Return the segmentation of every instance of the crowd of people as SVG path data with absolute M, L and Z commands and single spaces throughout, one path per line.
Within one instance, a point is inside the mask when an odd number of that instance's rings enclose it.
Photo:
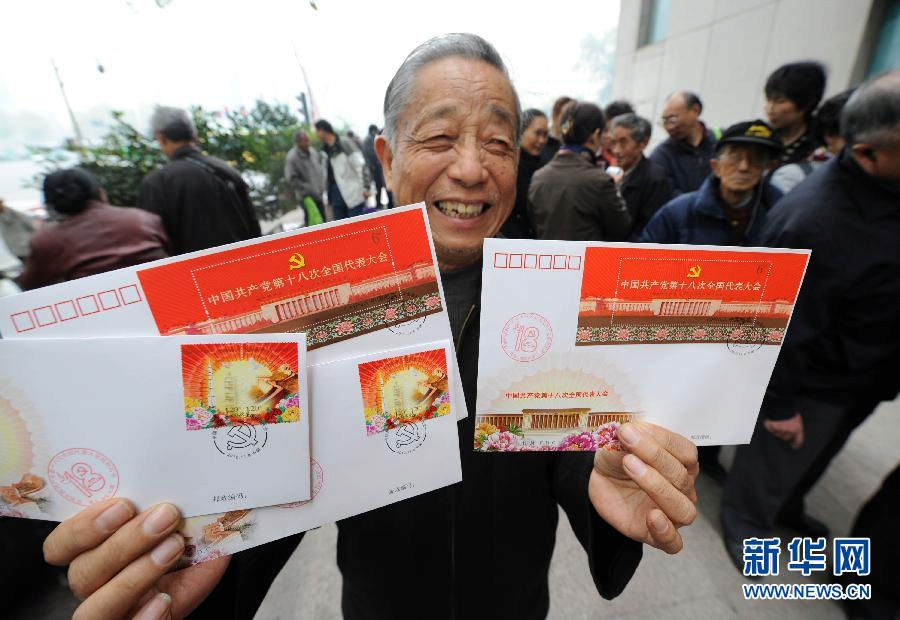
M 485 237 L 812 248 L 812 258 L 751 444 L 739 448 L 729 472 L 721 465 L 716 447 L 699 451 L 700 468 L 724 487 L 720 516 L 726 551 L 741 571 L 743 539 L 770 535 L 777 523 L 808 537 L 829 536 L 826 526 L 804 510 L 803 499 L 853 431 L 881 401 L 894 399 L 900 390 L 900 208 L 900 71 L 882 75 L 822 102 L 827 72 L 818 62 L 795 62 L 776 69 L 765 82 L 765 119 L 739 119 L 724 129 L 705 124 L 700 94 L 684 90 L 666 97 L 659 123 L 669 136 L 646 155 L 654 124 L 621 99 L 604 106 L 560 96 L 549 111 L 523 110 L 497 51 L 475 35 L 446 35 L 423 44 L 406 59 L 386 92 L 384 132 L 372 124 L 364 140 L 337 133 L 325 119 L 314 123 L 320 149 L 300 130 L 285 161 L 285 173 L 310 224 L 360 215 L 374 188 L 376 206 L 427 202 L 467 401 L 473 406 L 479 325 L 470 318 L 479 303 L 481 244 Z M 468 591 L 474 583 L 503 583 L 507 609 L 497 617 L 543 617 L 548 605 L 547 576 L 559 503 L 565 510 L 588 556 L 597 591 L 609 598 L 622 591 L 641 558 L 640 541 L 675 553 L 681 548 L 677 529 L 693 520 L 697 453 L 690 442 L 663 429 L 627 425 L 623 443 L 644 463 L 607 466 L 607 457 L 524 455 L 519 459 L 487 459 L 466 450 L 471 437 L 471 417 L 460 425 L 464 483 L 339 523 L 338 561 L 344 576 L 343 610 L 347 617 L 403 617 L 373 575 L 420 572 L 442 587 L 417 586 L 410 597 L 457 618 L 476 611 Z M 180 109 L 158 107 L 151 128 L 170 163 L 143 179 L 137 210 L 109 207 L 97 182 L 79 169 L 48 174 L 43 186 L 46 203 L 63 218 L 34 235 L 21 285 L 33 288 L 97 272 L 259 236 L 260 231 L 244 180 L 224 162 L 201 153 L 190 117 Z M 61 525 L 46 541 L 47 560 L 60 564 L 77 563 L 80 581 L 73 585 L 91 609 L 199 612 L 250 618 L 302 534 L 184 572 L 191 594 L 158 580 L 172 563 L 167 560 L 137 564 L 177 527 L 175 516 L 150 533 L 123 500 L 112 500 Z M 890 528 L 900 502 L 900 467 L 862 509 L 851 534 L 873 539 L 872 600 L 849 603 L 853 617 L 880 617 L 897 607 L 898 568 L 888 559 L 900 550 Z M 471 544 L 480 523 L 498 523 L 528 533 L 529 549 L 485 550 Z M 612 514 L 622 480 L 646 491 L 641 503 Z M 419 543 L 399 549 L 380 534 L 399 527 Z M 99 527 L 93 519 L 119 506 L 119 513 Z M 665 483 L 665 494 L 643 483 L 654 476 Z

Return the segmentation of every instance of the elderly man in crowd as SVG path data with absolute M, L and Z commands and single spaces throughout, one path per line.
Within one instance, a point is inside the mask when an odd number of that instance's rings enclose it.
M 307 198 L 312 200 L 320 213 L 324 213 L 324 205 L 323 198 L 326 188 L 326 172 L 322 153 L 310 148 L 310 139 L 308 134 L 302 130 L 296 132 L 294 136 L 295 145 L 290 149 L 286 157 L 284 174 L 294 191 L 299 204 L 303 205 Z M 311 218 L 311 209 L 307 209 L 307 223 L 314 223 L 315 217 Z
M 670 178 L 675 194 L 680 194 L 697 190 L 709 175 L 708 163 L 715 150 L 716 137 L 700 119 L 703 108 L 702 102 L 697 94 L 685 90 L 670 95 L 665 101 L 662 117 L 662 123 L 670 137 L 656 147 L 650 155 L 650 159 L 665 169 Z
M 549 607 L 548 574 L 558 518 L 558 506 L 562 506 L 586 552 L 595 585 L 603 597 L 612 598 L 624 589 L 641 558 L 643 542 L 675 554 L 683 545 L 678 529 L 695 517 L 696 448 L 688 439 L 650 424 L 625 424 L 619 431 L 625 451 L 590 454 L 524 454 L 506 458 L 471 451 L 474 415 L 458 424 L 463 475 L 461 483 L 339 522 L 338 563 L 343 575 L 342 607 L 345 618 L 471 618 L 483 616 L 523 619 L 545 617 Z M 407 57 L 388 87 L 385 99 L 385 132 L 375 143 L 387 180 L 399 204 L 426 202 L 467 402 L 474 407 L 479 335 L 478 311 L 483 240 L 497 232 L 514 204 L 520 111 L 517 96 L 498 52 L 476 35 L 456 34 L 430 39 Z M 45 542 L 47 558 L 54 563 L 72 562 L 73 589 L 86 599 L 81 608 L 84 617 L 117 616 L 142 607 L 149 617 L 186 614 L 205 598 L 199 617 L 252 617 L 278 571 L 299 542 L 302 534 L 235 555 L 223 578 L 228 559 L 209 562 L 166 576 L 181 548 L 161 550 L 177 526 L 178 514 L 164 504 L 168 522 L 152 512 L 135 516 L 129 503 L 121 498 L 93 506 L 60 526 Z M 497 527 L 505 540 L 526 542 L 485 544 L 486 529 Z M 486 603 L 484 592 L 499 593 Z
M 769 125 L 760 120 L 737 123 L 725 130 L 708 165 L 713 173 L 698 190 L 676 197 L 657 212 L 647 225 L 639 238 L 641 242 L 720 245 L 759 245 L 759 237 L 765 224 L 768 211 L 781 197 L 781 193 L 766 182 L 763 175 L 777 159 L 782 147 L 781 142 Z
M 743 538 L 769 535 L 777 517 L 805 534 L 828 535 L 823 526 L 802 513 L 802 503 L 791 514 L 778 516 L 790 496 L 801 498 L 815 483 L 851 433 L 881 401 L 894 399 L 900 390 L 900 341 L 895 334 L 900 321 L 900 112 L 900 71 L 893 71 L 862 85 L 846 104 L 840 121 L 846 147 L 786 196 L 773 211 L 760 241 L 769 247 L 812 248 L 812 254 L 782 349 L 764 399 L 752 443 L 739 447 L 722 497 L 721 516 L 726 546 L 733 560 L 738 560 Z M 892 511 L 879 522 L 877 514 L 863 520 L 860 536 L 870 536 L 879 561 L 873 560 L 871 583 L 896 599 L 897 573 L 892 557 L 899 553 L 896 531 L 896 511 Z M 894 474 L 882 490 L 879 503 L 897 505 L 900 477 Z
M 260 226 L 248 192 L 248 186 L 239 174 L 222 160 L 203 154 L 196 144 L 197 136 L 193 121 L 185 110 L 157 105 L 151 117 L 151 130 L 162 151 L 170 161 L 166 166 L 147 175 L 141 183 L 137 206 L 160 216 L 171 244 L 172 254 L 177 255 L 261 236 Z
M 636 240 L 653 215 L 673 197 L 672 185 L 664 169 L 645 157 L 643 153 L 650 139 L 652 128 L 648 120 L 633 113 L 626 113 L 613 117 L 609 122 L 608 132 L 612 152 L 624 173 L 614 176 L 620 192 L 632 217 L 632 230 L 629 240 Z

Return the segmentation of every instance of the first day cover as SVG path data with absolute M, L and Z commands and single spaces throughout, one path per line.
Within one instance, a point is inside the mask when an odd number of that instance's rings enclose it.
M 118 496 L 130 498 L 140 510 L 162 501 L 172 502 L 187 516 L 310 499 L 309 453 L 310 449 L 304 334 L 268 334 L 264 335 L 14 340 L 0 340 L 0 515 L 62 521 L 90 504 Z
M 418 204 L 237 243 L 143 264 L 0 298 L 0 331 L 5 339 L 70 338 L 193 334 L 210 335 L 229 333 L 306 333 L 310 364 L 326 363 L 378 351 L 452 338 L 425 207 Z M 457 418 L 467 417 L 462 392 L 455 394 Z M 456 359 L 451 359 L 449 371 L 455 380 L 452 389 L 459 385 Z
M 491 239 L 485 242 L 475 449 L 482 451 L 544 451 L 618 449 L 615 426 L 628 421 L 643 419 L 682 434 L 699 445 L 738 444 L 750 441 L 760 406 L 790 320 L 810 254 L 807 250 L 671 245 Z

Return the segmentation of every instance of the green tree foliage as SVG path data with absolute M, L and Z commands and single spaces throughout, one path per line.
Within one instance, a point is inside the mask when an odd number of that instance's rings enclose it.
M 297 206 L 283 174 L 285 157 L 293 142 L 293 134 L 301 128 L 299 120 L 286 105 L 257 101 L 254 108 L 216 112 L 193 106 L 191 111 L 197 130 L 199 147 L 206 153 L 224 160 L 241 172 L 251 189 L 251 196 L 258 209 L 265 205 L 276 211 L 287 211 Z M 98 144 L 80 147 L 72 145 L 66 147 L 76 161 L 45 149 L 33 151 L 43 164 L 43 174 L 66 165 L 76 165 L 94 174 L 106 190 L 111 204 L 126 206 L 135 206 L 141 180 L 150 172 L 164 165 L 166 160 L 153 139 L 139 131 L 125 120 L 122 112 L 113 112 L 110 129 Z M 36 179 L 39 187 L 42 179 Z

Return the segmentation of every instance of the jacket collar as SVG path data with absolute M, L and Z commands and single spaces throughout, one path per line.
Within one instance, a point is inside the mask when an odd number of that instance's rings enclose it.
M 200 149 L 193 143 L 189 143 L 177 148 L 171 155 L 170 160 L 173 161 L 184 158 L 188 156 L 193 153 L 201 153 Z
M 896 217 L 898 213 L 897 205 L 900 201 L 900 191 L 898 187 L 882 181 L 866 173 L 853 157 L 849 148 L 845 147 L 831 164 L 837 166 L 839 173 L 845 178 L 849 185 L 847 193 L 853 202 L 866 218 L 870 220 L 883 216 Z
M 695 204 L 698 211 L 713 218 L 724 220 L 729 219 L 720 206 L 719 187 L 719 180 L 714 174 L 710 174 L 697 191 L 697 196 L 695 200 Z M 753 208 L 759 209 L 760 204 L 769 207 L 773 206 L 779 197 L 773 187 L 763 178 L 754 193 L 753 202 L 757 205 Z M 762 191 L 762 196 L 757 195 Z

